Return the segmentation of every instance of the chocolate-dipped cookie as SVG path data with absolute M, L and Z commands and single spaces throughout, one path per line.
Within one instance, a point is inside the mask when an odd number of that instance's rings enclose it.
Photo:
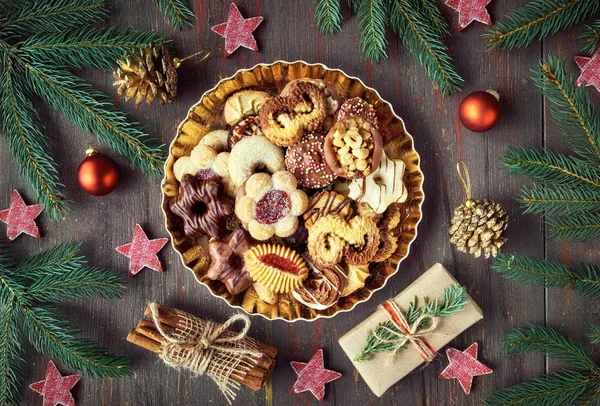
M 238 228 L 226 236 L 222 241 L 216 240 L 212 240 L 209 244 L 208 248 L 212 259 L 207 275 L 209 279 L 222 281 L 231 295 L 236 295 L 244 291 L 252 285 L 253 281 L 248 272 L 243 257 L 253 245 L 252 240 L 243 229 Z
M 286 169 L 294 174 L 301 185 L 308 188 L 320 188 L 325 187 L 332 183 L 337 177 L 333 170 L 329 166 L 325 158 L 324 150 L 325 134 L 317 133 L 308 133 L 297 143 L 289 147 L 286 152 L 285 159 Z

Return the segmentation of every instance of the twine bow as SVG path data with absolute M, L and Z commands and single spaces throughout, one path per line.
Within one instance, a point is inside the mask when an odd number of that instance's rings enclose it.
M 429 362 L 434 358 L 436 352 L 427 342 L 424 337 L 432 333 L 437 327 L 439 323 L 439 319 L 431 314 L 424 314 L 415 320 L 411 325 L 397 304 L 392 300 L 387 300 L 380 308 L 382 311 L 394 325 L 397 329 L 392 329 L 385 326 L 380 326 L 381 329 L 397 337 L 397 339 L 390 340 L 380 337 L 376 330 L 375 335 L 379 341 L 395 344 L 396 349 L 392 352 L 392 356 L 398 350 L 403 347 L 405 343 L 409 342 L 413 344 L 423 359 Z M 425 320 L 431 320 L 431 326 L 421 329 L 420 326 Z
M 245 338 L 251 324 L 249 317 L 242 314 L 233 315 L 223 324 L 207 321 L 205 327 L 200 331 L 190 331 L 185 334 L 172 335 L 167 332 L 158 317 L 158 304 L 153 302 L 150 306 L 152 317 L 158 331 L 168 343 L 163 347 L 161 357 L 167 365 L 177 368 L 185 367 L 201 375 L 207 372 L 211 363 L 217 354 L 241 361 L 246 356 L 260 358 L 263 354 L 255 349 L 240 345 L 240 341 Z M 237 334 L 232 336 L 228 329 L 237 321 L 242 321 L 244 326 Z M 218 382 L 224 394 L 227 389 Z

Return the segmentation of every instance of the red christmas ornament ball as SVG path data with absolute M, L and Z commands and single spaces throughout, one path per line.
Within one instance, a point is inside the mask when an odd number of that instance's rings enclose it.
M 461 123 L 468 129 L 475 132 L 484 132 L 489 130 L 496 125 L 501 115 L 501 109 L 498 92 L 492 91 L 477 91 L 466 96 L 460 104 L 458 112 Z
M 119 174 L 118 167 L 112 159 L 102 154 L 96 149 L 91 148 L 86 151 L 86 157 L 81 163 L 78 169 L 77 180 L 82 189 L 91 195 L 98 196 L 103 196 L 112 192 L 117 186 L 119 182 Z

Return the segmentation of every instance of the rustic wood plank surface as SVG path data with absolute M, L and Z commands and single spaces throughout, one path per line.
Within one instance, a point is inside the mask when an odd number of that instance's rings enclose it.
M 325 37 L 316 30 L 310 0 L 236 0 L 245 17 L 263 15 L 265 19 L 255 33 L 260 47 L 259 54 L 242 49 L 227 59 L 222 57 L 224 41 L 209 28 L 226 20 L 229 0 L 196 0 L 194 6 L 198 21 L 194 28 L 175 33 L 163 20 L 152 0 L 113 0 L 111 21 L 124 27 L 154 29 L 172 38 L 181 57 L 206 47 L 214 49 L 209 61 L 201 65 L 187 64 L 180 69 L 180 93 L 174 105 L 133 108 L 114 96 L 114 100 L 165 144 L 170 142 L 190 106 L 221 78 L 260 62 L 303 59 L 341 69 L 375 87 L 405 121 L 422 159 L 425 194 L 424 214 L 416 241 L 398 273 L 370 301 L 332 319 L 292 324 L 254 317 L 250 334 L 279 348 L 278 365 L 266 388 L 256 393 L 242 389 L 236 404 L 290 405 L 319 403 L 309 394 L 289 395 L 295 376 L 288 363 L 292 360 L 307 360 L 319 348 L 324 348 L 326 367 L 342 372 L 344 377 L 327 386 L 326 403 L 338 405 L 379 404 L 410 405 L 475 405 L 498 389 L 558 367 L 539 355 L 508 357 L 503 353 L 500 340 L 507 331 L 530 322 L 547 323 L 584 340 L 587 325 L 598 321 L 598 307 L 568 291 L 535 289 L 507 281 L 488 269 L 491 262 L 456 252 L 449 244 L 447 231 L 453 208 L 466 199 L 453 169 L 460 158 L 470 167 L 475 197 L 487 197 L 502 203 L 511 216 L 506 250 L 575 262 L 598 259 L 592 243 L 566 244 L 547 241 L 539 217 L 523 214 L 515 198 L 524 180 L 509 176 L 499 159 L 507 144 L 564 147 L 561 136 L 543 100 L 530 81 L 530 69 L 536 68 L 540 57 L 549 52 L 567 58 L 570 72 L 578 72 L 572 58 L 578 51 L 577 29 L 569 30 L 548 41 L 511 52 L 485 52 L 482 25 L 477 23 L 457 34 L 457 15 L 439 1 L 443 13 L 449 20 L 454 34 L 448 41 L 456 63 L 467 82 L 464 93 L 442 99 L 422 69 L 397 39 L 392 39 L 388 59 L 379 64 L 369 64 L 359 50 L 356 18 L 346 9 L 347 22 L 342 33 Z M 429 366 L 408 376 L 379 399 L 371 393 L 337 343 L 337 338 L 373 312 L 379 302 L 400 292 L 432 264 L 442 262 L 468 290 L 484 311 L 485 319 L 452 342 L 461 349 L 478 340 L 481 359 L 495 370 L 492 375 L 476 378 L 471 396 L 464 395 L 457 382 L 436 378 L 446 362 L 441 356 Z M 153 300 L 206 317 L 223 320 L 234 312 L 222 300 L 215 298 L 184 269 L 174 251 L 168 246 L 159 255 L 166 270 L 162 275 L 147 269 L 129 281 L 124 300 L 68 303 L 60 306 L 76 326 L 113 351 L 134 358 L 136 375 L 122 380 L 83 378 L 73 391 L 78 405 L 183 405 L 226 404 L 213 382 L 166 367 L 152 354 L 124 341 L 128 331 L 137 324 L 147 303 Z M 151 238 L 167 236 L 160 207 L 160 180 L 132 170 L 128 164 L 114 155 L 122 171 L 122 183 L 114 193 L 101 199 L 86 195 L 76 186 L 75 172 L 88 147 L 97 144 L 93 135 L 80 130 L 45 105 L 41 113 L 72 209 L 60 223 L 41 216 L 43 239 L 20 238 L 11 245 L 22 256 L 73 238 L 83 243 L 83 252 L 94 265 L 117 269 L 126 275 L 128 261 L 113 248 L 130 241 L 135 223 L 141 223 Z M 495 88 L 503 95 L 504 116 L 497 127 L 484 135 L 472 133 L 460 126 L 456 114 L 458 104 L 466 92 Z M 29 203 L 34 203 L 34 194 L 21 178 L 4 139 L 0 139 L 0 209 L 8 206 L 11 189 L 18 188 Z M 27 348 L 27 385 L 43 378 L 48 359 Z M 493 1 L 489 8 L 493 21 L 527 0 Z M 112 95 L 110 72 L 82 72 L 97 87 Z M 41 399 L 23 385 L 25 405 L 41 405 Z

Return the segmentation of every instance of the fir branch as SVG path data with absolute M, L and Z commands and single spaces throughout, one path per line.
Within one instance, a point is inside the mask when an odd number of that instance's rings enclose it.
M 599 19 L 586 26 L 586 30 L 581 34 L 580 38 L 585 41 L 584 48 L 583 46 L 582 51 L 586 53 L 590 56 L 595 53 L 598 49 L 600 45 L 600 19 Z
M 15 267 L 14 273 L 24 278 L 30 283 L 34 282 L 46 276 L 60 276 L 74 271 L 84 266 L 86 262 L 84 258 L 78 255 L 80 245 L 74 241 L 71 241 L 57 245 L 18 263 Z
M 420 316 L 427 315 L 434 317 L 447 317 L 461 312 L 468 303 L 466 289 L 457 283 L 450 286 L 444 290 L 443 299 L 442 303 L 439 303 L 438 299 L 432 300 L 425 298 L 423 306 L 419 307 L 416 300 L 409 305 L 409 309 L 404 314 L 409 323 L 415 323 Z M 360 352 L 356 355 L 355 360 L 359 362 L 368 361 L 375 354 L 381 352 L 394 352 L 403 347 L 407 344 L 406 340 L 398 339 L 402 333 L 394 323 L 389 320 L 378 325 L 375 331 L 370 331 L 367 335 L 366 341 Z M 419 326 L 419 329 L 427 328 L 431 320 L 426 318 Z
M 435 0 L 420 0 L 416 3 L 421 7 L 421 14 L 427 18 L 429 25 L 435 27 L 436 32 L 443 38 L 450 35 L 450 31 L 449 26 L 447 22 L 443 17 L 439 8 L 435 2 Z
M 562 363 L 568 364 L 572 368 L 588 371 L 600 371 L 599 367 L 594 361 L 592 357 L 586 349 L 580 344 L 549 327 L 538 325 L 530 324 L 523 328 L 515 330 L 507 334 L 503 342 L 505 348 L 509 353 L 516 354 L 520 354 L 533 352 L 542 353 Z
M 596 0 L 533 0 L 527 4 L 506 14 L 504 20 L 496 23 L 484 36 L 487 40 L 489 49 L 499 48 L 504 49 L 512 49 L 526 46 L 536 39 L 541 40 L 582 21 L 596 12 L 600 9 L 600 2 Z
M 588 334 L 589 339 L 590 337 L 590 342 L 593 344 L 600 344 L 600 325 L 592 325 Z
M 39 200 L 49 215 L 56 220 L 61 217 L 66 208 L 66 203 L 60 189 L 64 186 L 59 182 L 57 165 L 49 153 L 49 147 L 46 139 L 40 129 L 39 117 L 37 111 L 26 93 L 23 85 L 14 70 L 10 59 L 4 58 L 4 71 L 0 78 L 0 110 L 2 114 L 3 133 L 8 139 L 13 155 L 19 166 L 22 174 L 34 188 Z
M 348 5 L 351 9 L 353 11 L 356 13 L 357 13 L 360 6 L 361 0 L 348 0 Z
M 105 20 L 108 16 L 108 11 L 104 0 L 4 0 L 0 7 L 0 32 L 4 35 L 21 36 L 25 34 L 35 34 L 45 32 L 59 32 L 71 27 L 91 24 Z
M 551 181 L 555 185 L 560 185 L 576 187 L 600 187 L 600 172 L 597 167 L 593 166 L 588 162 L 549 150 L 536 148 L 514 147 L 510 147 L 504 158 L 504 164 L 511 169 L 514 174 L 527 176 L 540 181 Z
M 532 285 L 543 288 L 557 288 L 570 287 L 573 291 L 596 300 L 600 300 L 600 276 L 597 267 L 584 264 L 574 269 L 570 269 L 565 265 L 558 261 L 538 258 L 513 254 L 500 253 L 491 268 L 506 278 L 523 284 Z
M 369 60 L 377 62 L 386 57 L 387 57 L 387 51 L 388 43 L 386 34 L 388 21 L 388 11 L 386 7 L 386 0 L 361 0 L 357 13 L 358 17 L 358 24 L 360 32 L 360 44 L 365 55 Z
M 588 375 L 574 371 L 557 371 L 542 377 L 537 377 L 525 382 L 497 391 L 485 401 L 485 405 L 496 406 L 514 406 L 518 405 L 537 406 L 561 406 L 570 405 L 585 392 L 588 388 L 599 384 L 597 377 Z
M 88 27 L 79 27 L 74 29 L 33 35 L 23 42 L 17 45 L 19 51 L 25 59 L 49 62 L 56 65 L 78 68 L 89 68 L 112 69 L 125 53 L 134 51 L 153 42 L 159 42 L 163 39 L 153 32 L 143 31 L 120 31 L 113 27 L 92 28 Z
M 405 45 L 413 55 L 425 69 L 442 94 L 447 95 L 459 91 L 465 82 L 457 71 L 448 53 L 448 49 L 439 33 L 430 25 L 426 23 L 427 18 L 417 0 L 391 0 L 391 25 L 402 39 Z
M 2 310 L 0 314 L 0 403 L 3 405 L 19 406 L 20 402 L 20 387 L 24 377 L 24 369 L 25 361 L 23 355 L 23 350 L 20 342 L 19 319 L 16 314 L 17 304 L 16 298 L 13 298 Z
M 563 134 L 577 154 L 596 162 L 596 166 L 600 167 L 600 118 L 594 110 L 594 106 L 588 94 L 583 87 L 576 87 L 574 78 L 567 73 L 564 62 L 549 55 L 546 61 L 540 61 L 540 72 L 534 71 L 535 75 L 532 78 L 542 94 L 552 103 L 551 110 L 555 119 L 559 125 Z
M 93 376 L 122 377 L 131 374 L 131 361 L 124 357 L 111 355 L 104 349 L 88 339 L 76 338 L 79 331 L 70 326 L 66 320 L 56 315 L 54 310 L 46 307 L 23 307 L 22 311 L 24 315 L 24 328 L 32 345 L 40 352 L 44 353 L 53 358 L 59 359 L 70 367 L 89 375 Z
M 186 3 L 186 0 L 156 0 L 161 13 L 167 18 L 168 18 L 172 26 L 176 29 L 180 30 L 184 28 L 192 27 L 196 19 L 196 16 Z
M 341 0 L 312 0 L 315 7 L 314 14 L 321 32 L 324 34 L 333 34 L 341 31 L 344 20 L 342 12 L 342 7 Z
M 103 94 L 76 76 L 65 70 L 49 66 L 36 62 L 24 65 L 27 71 L 28 82 L 31 83 L 33 91 L 40 97 L 56 108 L 76 124 L 86 130 L 95 134 L 100 140 L 105 142 L 115 151 L 129 159 L 134 166 L 159 177 L 162 173 L 163 159 L 161 146 L 151 146 L 146 143 L 149 136 L 140 130 L 136 125 L 129 122 L 125 114 L 115 109 Z
M 569 240 L 593 238 L 600 238 L 600 213 L 588 213 L 586 214 L 576 214 L 569 216 L 557 218 L 549 218 L 547 221 L 550 227 L 550 234 L 560 239 Z
M 552 188 L 549 186 L 534 185 L 533 187 L 523 187 L 519 201 L 524 204 L 525 209 L 524 213 L 544 213 L 550 216 L 567 216 L 580 213 L 600 212 L 600 189 L 574 188 L 568 188 L 564 187 Z

